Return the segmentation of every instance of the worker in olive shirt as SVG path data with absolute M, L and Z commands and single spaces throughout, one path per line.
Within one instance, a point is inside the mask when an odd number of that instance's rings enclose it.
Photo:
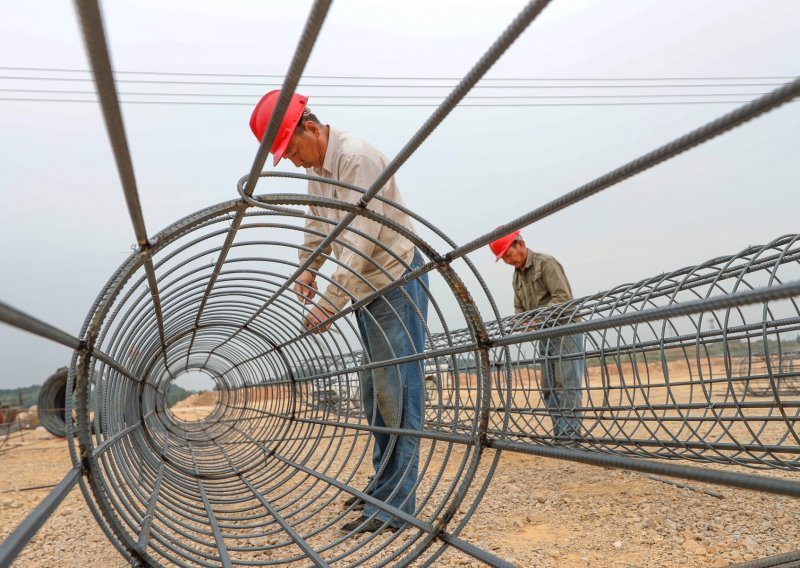
M 355 302 L 424 265 L 421 254 L 409 240 L 396 231 L 365 215 L 358 215 L 296 280 L 294 290 L 307 309 L 304 326 L 319 332 L 327 331 L 325 322 L 351 302 Z M 329 125 L 322 124 L 307 106 L 307 97 L 294 93 L 271 148 L 275 165 L 284 157 L 313 176 L 335 180 L 367 190 L 383 172 L 389 163 L 385 156 L 365 140 Z M 424 352 L 428 276 L 424 275 L 411 280 L 356 310 L 355 316 L 366 354 L 372 364 Z M 360 374 L 361 402 L 369 423 L 377 427 L 418 431 L 422 429 L 423 396 L 421 363 L 412 362 L 378 367 Z M 415 492 L 418 478 L 419 437 L 373 432 L 373 466 L 376 473 L 366 491 L 376 498 L 413 516 L 416 511 Z M 300 264 L 305 262 L 348 212 L 340 209 L 313 205 L 305 221 L 304 244 L 298 251 Z M 352 498 L 344 504 L 356 510 L 363 507 L 363 517 L 342 526 L 346 532 L 376 532 L 386 526 L 396 527 L 401 524 L 396 518 L 373 504 Z M 318 179 L 308 179 L 308 194 L 315 196 L 357 204 L 363 193 Z M 263 96 L 253 111 L 250 126 L 257 139 L 262 139 L 281 92 L 273 91 Z M 366 208 L 413 233 L 414 227 L 408 214 L 380 199 L 372 199 Z M 321 291 L 316 302 L 312 301 L 317 294 L 316 274 L 332 251 L 338 262 L 326 290 Z M 392 203 L 404 205 L 396 180 L 393 175 L 376 194 Z
M 579 408 L 581 404 L 584 362 L 582 356 L 573 356 L 583 352 L 584 342 L 583 333 L 546 339 L 538 343 L 538 354 L 543 357 L 542 396 L 553 423 L 553 433 L 557 440 L 564 442 L 571 446 L 576 445 L 571 440 L 581 436 Z M 571 288 L 562 266 L 554 257 L 527 249 L 519 231 L 515 231 L 489 244 L 498 261 L 502 260 L 515 268 L 513 277 L 514 305 L 517 314 L 556 304 L 560 304 L 573 299 Z

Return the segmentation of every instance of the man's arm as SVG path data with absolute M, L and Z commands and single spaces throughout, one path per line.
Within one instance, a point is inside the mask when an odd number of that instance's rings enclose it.
M 310 250 L 298 249 L 298 257 L 301 264 L 311 255 L 311 251 L 315 250 L 322 242 L 329 231 L 329 227 L 321 221 L 316 219 L 305 218 L 304 247 Z M 318 255 L 307 269 L 315 271 L 319 269 L 325 262 L 325 257 L 322 255 Z M 318 206 L 309 206 L 309 214 L 318 217 L 324 217 L 320 213 Z M 329 245 L 322 252 L 329 255 L 332 247 Z
M 324 294 L 326 300 L 338 309 L 342 309 L 351 298 L 345 291 L 351 289 L 358 280 L 358 275 L 368 272 L 372 267 L 371 257 L 376 246 L 372 239 L 377 240 L 381 229 L 380 224 L 360 214 L 348 226 L 365 234 L 362 236 L 346 229 L 338 238 L 350 245 L 353 249 L 345 247 L 339 259 L 341 265 L 337 267 L 331 278 L 339 287 L 330 284 Z M 345 159 L 338 176 L 339 180 L 367 190 L 384 169 L 382 165 L 366 156 L 358 154 L 349 156 Z M 361 193 L 343 188 L 337 188 L 337 193 L 342 201 L 355 203 L 362 197 Z M 374 198 L 368 205 L 368 209 L 382 215 L 386 214 L 387 205 Z
M 524 307 L 523 300 L 520 294 L 520 290 L 513 286 L 514 294 L 514 306 L 515 314 L 521 313 L 525 311 Z
M 325 261 L 325 255 L 329 255 L 332 248 L 330 244 L 322 251 L 323 254 L 317 255 L 309 266 L 297 279 L 293 288 L 303 302 L 313 299 L 316 294 L 317 285 L 313 271 L 317 271 Z M 301 265 L 311 256 L 311 251 L 315 250 L 323 241 L 327 233 L 323 222 L 317 219 L 305 218 L 304 247 L 309 250 L 302 248 L 298 249 L 298 258 Z M 321 217 L 318 206 L 309 206 L 310 215 Z

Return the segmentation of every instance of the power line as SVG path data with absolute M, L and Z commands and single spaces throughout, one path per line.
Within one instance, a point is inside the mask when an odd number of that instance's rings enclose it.
M 727 101 L 648 101 L 572 103 L 510 103 L 504 104 L 482 103 L 460 104 L 458 108 L 465 107 L 558 107 L 581 106 L 644 106 L 667 105 L 698 105 L 721 104 L 738 104 L 750 102 L 750 100 L 731 100 Z M 252 103 L 187 101 L 160 101 L 120 100 L 122 104 L 162 105 L 183 106 L 229 106 L 252 107 Z M 349 103 L 321 103 L 313 106 L 318 107 L 439 107 L 438 103 L 367 103 L 363 104 Z M 34 98 L 0 97 L 0 101 L 31 102 L 96 103 L 100 101 L 87 99 Z
M 749 83 L 723 84 L 718 83 L 672 84 L 634 85 L 627 84 L 559 85 L 477 85 L 472 89 L 555 89 L 622 88 L 687 88 L 710 87 L 777 87 L 776 83 L 762 82 L 747 82 Z M 195 85 L 218 86 L 251 86 L 264 87 L 269 86 L 280 87 L 282 83 L 214 81 L 182 81 L 147 79 L 116 79 L 115 83 L 146 84 Z M 450 89 L 453 85 L 394 84 L 332 83 L 304 83 L 300 82 L 303 87 L 348 88 L 372 88 L 381 89 L 385 88 L 400 89 L 412 88 L 421 89 Z M 20 80 L 74 82 L 92 82 L 92 78 L 81 78 L 3 75 L 0 80 Z
M 713 81 L 744 80 L 793 80 L 793 75 L 786 76 L 727 76 L 711 77 L 707 76 L 699 77 L 610 77 L 590 78 L 568 77 L 483 77 L 487 81 L 692 81 L 696 80 Z M 164 76 L 209 77 L 238 77 L 257 78 L 262 77 L 283 79 L 283 75 L 275 74 L 220 73 L 216 72 L 184 72 L 119 70 L 113 72 L 118 75 L 124 74 Z M 315 79 L 374 80 L 383 80 L 458 81 L 462 77 L 384 76 L 360 75 L 315 75 L 307 74 L 303 77 Z M 0 66 L 0 70 L 13 71 L 57 72 L 72 73 L 89 73 L 89 69 L 33 67 Z
M 561 95 L 473 95 L 465 97 L 465 99 L 555 99 L 618 98 L 663 98 L 686 97 L 701 97 L 762 96 L 763 92 L 755 93 L 670 93 L 656 94 L 652 93 L 638 94 L 614 94 L 610 95 L 596 94 Z M 192 93 L 184 92 L 180 93 L 160 92 L 120 92 L 119 95 L 134 96 L 162 96 L 171 97 L 176 96 L 199 97 L 248 97 L 259 96 L 252 93 Z M 439 98 L 439 95 L 314 95 L 313 99 L 424 99 Z M 16 88 L 0 88 L 0 92 L 84 95 L 96 95 L 95 90 L 22 89 Z

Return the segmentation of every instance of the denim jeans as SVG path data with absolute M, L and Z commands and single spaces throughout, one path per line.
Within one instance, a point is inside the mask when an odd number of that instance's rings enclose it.
M 539 353 L 543 358 L 542 382 L 541 386 L 543 399 L 552 419 L 554 436 L 559 437 L 575 438 L 581 436 L 581 415 L 576 409 L 581 406 L 582 396 L 584 361 L 582 355 L 584 348 L 584 334 L 577 334 L 568 336 L 556 337 L 538 342 Z M 576 358 L 568 357 L 578 353 Z
M 428 277 L 425 275 L 388 293 L 356 311 L 356 319 L 369 361 L 378 362 L 423 352 L 425 339 L 423 322 L 427 319 L 428 298 L 421 283 L 428 284 Z M 377 368 L 360 374 L 361 403 L 370 424 L 374 426 L 421 430 L 424 403 L 423 378 L 423 361 Z M 410 514 L 415 512 L 415 487 L 417 483 L 419 459 L 419 438 L 374 433 L 373 468 L 376 473 L 369 491 L 372 496 Z M 368 503 L 364 506 L 364 515 L 399 524 L 392 516 Z M 419 251 L 415 251 L 411 269 L 422 267 L 423 261 Z

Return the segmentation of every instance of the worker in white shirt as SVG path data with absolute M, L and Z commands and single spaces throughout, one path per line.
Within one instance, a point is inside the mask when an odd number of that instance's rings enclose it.
M 333 242 L 331 247 L 338 264 L 331 277 L 331 283 L 315 302 L 311 301 L 317 296 L 316 274 L 325 261 L 324 255 L 318 255 L 296 281 L 294 290 L 308 306 L 304 326 L 325 332 L 323 322 L 346 306 L 395 281 L 423 264 L 422 256 L 412 243 L 397 232 L 363 215 L 358 215 Z M 386 157 L 366 141 L 356 136 L 320 122 L 307 105 L 307 97 L 294 93 L 271 149 L 275 165 L 284 157 L 310 174 L 368 189 L 389 164 Z M 428 301 L 427 275 L 423 275 L 356 310 L 356 319 L 367 357 L 373 363 L 423 352 Z M 422 361 L 378 368 L 361 375 L 361 398 L 369 423 L 374 426 L 412 430 L 421 430 L 424 400 Z M 413 515 L 416 507 L 415 496 L 418 474 L 419 438 L 414 436 L 395 436 L 374 431 L 373 465 L 375 474 L 367 492 L 377 499 Z M 327 219 L 330 223 L 307 217 L 304 245 L 299 251 L 299 261 L 303 263 L 347 213 L 339 209 L 310 206 L 310 215 Z M 347 532 L 374 532 L 386 526 L 396 527 L 402 524 L 397 518 L 371 504 L 352 498 L 345 503 L 355 509 L 363 507 L 363 517 L 342 527 Z M 355 204 L 364 194 L 336 185 L 309 179 L 308 194 Z M 257 139 L 262 139 L 280 92 L 272 91 L 263 97 L 253 111 L 250 126 Z M 409 215 L 373 197 L 366 208 L 413 232 L 413 225 Z M 395 178 L 391 177 L 376 195 L 402 205 L 403 201 Z

